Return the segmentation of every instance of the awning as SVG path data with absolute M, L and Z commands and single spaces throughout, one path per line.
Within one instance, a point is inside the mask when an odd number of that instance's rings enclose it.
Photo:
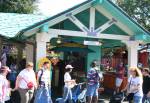
M 95 52 L 93 50 L 89 49 L 88 48 L 88 47 L 82 44 L 76 43 L 63 43 L 49 50 L 52 51 L 65 52 L 82 52 L 86 53 Z

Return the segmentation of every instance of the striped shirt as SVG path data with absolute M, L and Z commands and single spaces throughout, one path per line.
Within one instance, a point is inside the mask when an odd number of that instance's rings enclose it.
M 88 85 L 92 85 L 100 83 L 99 82 L 99 77 L 98 73 L 95 68 L 91 68 L 88 72 L 87 77 Z

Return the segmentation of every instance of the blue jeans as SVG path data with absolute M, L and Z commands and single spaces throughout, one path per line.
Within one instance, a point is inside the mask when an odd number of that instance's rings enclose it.
M 87 91 L 86 95 L 89 96 L 98 96 L 98 92 L 99 84 L 95 84 L 93 85 L 88 85 L 87 87 Z
M 135 103 L 142 103 L 142 96 L 134 96 L 133 100 L 134 102 Z
M 35 97 L 34 103 L 52 103 L 51 96 L 51 88 L 49 87 L 40 87 L 37 91 Z
M 63 92 L 63 98 L 59 100 L 59 102 L 57 103 L 66 103 L 67 100 L 71 101 L 72 99 L 72 93 L 71 88 L 65 87 L 64 85 L 64 92 L 63 90 L 64 94 Z

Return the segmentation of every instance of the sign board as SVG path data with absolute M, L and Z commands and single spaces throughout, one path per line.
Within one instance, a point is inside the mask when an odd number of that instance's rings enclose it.
M 97 41 L 84 41 L 84 45 L 90 45 L 97 46 L 101 46 L 103 44 L 101 42 Z

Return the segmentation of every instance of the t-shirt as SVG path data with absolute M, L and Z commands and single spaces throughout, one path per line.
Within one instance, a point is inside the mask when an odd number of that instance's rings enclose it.
M 150 91 L 150 76 L 144 76 L 143 79 L 143 93 L 146 94 Z
M 128 81 L 129 85 L 129 86 L 128 90 L 129 89 L 133 92 L 131 93 L 136 93 L 133 95 L 138 96 L 143 96 L 143 92 L 142 87 L 143 81 L 141 77 L 129 77 Z M 135 91 L 132 91 L 132 89 L 136 86 L 138 86 L 139 84 L 139 89 Z
M 66 81 L 70 81 L 71 80 L 71 76 L 70 76 L 69 72 L 66 72 L 64 76 L 65 88 L 66 87 L 70 86 L 68 85 L 70 84 L 65 82 Z
M 99 78 L 100 78 L 98 73 L 95 68 L 91 68 L 88 72 L 87 77 L 88 81 L 88 85 L 92 85 L 100 83 L 99 82 Z
M 6 76 L 5 78 L 4 76 L 0 74 L 0 102 L 6 101 L 6 99 L 8 99 L 10 91 L 8 90 L 10 90 L 9 87 L 9 83 L 7 79 L 6 80 Z
M 50 75 L 50 71 L 47 69 L 43 69 L 43 72 L 42 77 L 41 74 L 42 72 L 42 70 L 39 71 L 37 77 L 38 75 L 38 78 L 41 76 L 41 82 L 43 82 L 46 86 L 50 85 L 50 78 L 51 80 Z
M 26 69 L 23 69 L 19 74 L 18 76 L 21 77 L 21 78 L 18 84 L 18 87 L 22 89 L 28 89 L 27 84 L 28 82 L 32 82 L 35 86 L 36 84 L 36 79 L 35 74 L 33 70 L 30 70 L 30 71 Z
M 2 65 L 1 62 L 0 60 L 0 62 L 0 69 Z

